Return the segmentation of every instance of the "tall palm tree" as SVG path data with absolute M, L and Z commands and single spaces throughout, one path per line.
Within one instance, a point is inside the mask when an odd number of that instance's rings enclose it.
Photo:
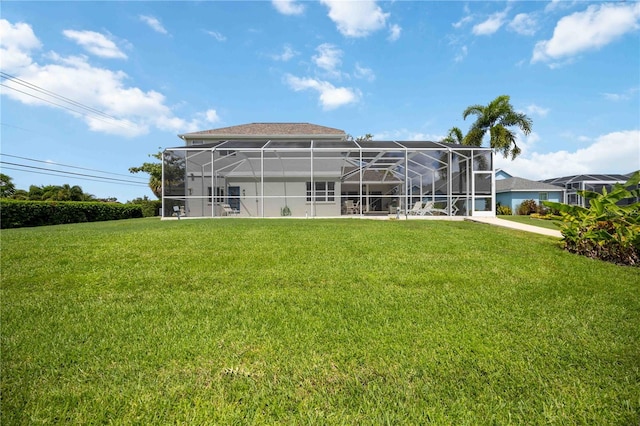
M 464 144 L 464 138 L 463 133 L 459 128 L 454 126 L 450 129 L 448 134 L 447 135 L 443 140 L 442 138 L 442 142 L 446 143 L 459 144 Z
M 464 144 L 464 139 L 463 132 L 459 128 L 454 126 L 449 131 L 446 137 L 441 140 L 441 142 L 446 143 L 457 144 L 461 145 Z M 446 165 L 445 167 L 439 170 L 439 175 L 440 179 L 448 179 L 448 151 L 443 151 L 440 157 L 440 161 Z
M 521 149 L 516 145 L 516 135 L 514 131 L 509 128 L 513 127 L 517 127 L 526 135 L 531 133 L 532 120 L 523 113 L 519 113 L 515 111 L 510 103 L 510 97 L 502 94 L 485 106 L 481 105 L 470 105 L 463 113 L 464 120 L 470 115 L 476 115 L 476 120 L 472 125 L 470 130 L 465 137 L 465 145 L 480 146 L 485 135 L 488 130 L 490 137 L 490 146 L 495 150 L 502 153 L 505 158 L 510 156 L 513 160 L 521 153 Z
M 62 186 L 58 187 L 58 191 L 56 195 L 56 200 L 61 201 L 81 201 L 83 198 L 83 192 L 81 187 L 76 185 L 72 186 L 68 184 L 63 184 Z
M 446 137 L 441 142 L 462 145 L 466 145 L 478 142 L 474 140 L 468 139 L 459 128 L 454 126 L 449 131 Z M 464 156 L 457 154 L 458 162 L 458 170 L 457 174 L 458 188 L 459 195 L 465 192 L 465 186 L 467 181 L 466 177 L 467 171 L 467 160 L 462 157 Z M 441 171 L 441 179 L 448 179 L 448 166 Z M 441 161 L 442 161 L 448 164 L 448 153 L 444 152 L 441 157 Z M 473 145 L 477 147 L 481 145 Z

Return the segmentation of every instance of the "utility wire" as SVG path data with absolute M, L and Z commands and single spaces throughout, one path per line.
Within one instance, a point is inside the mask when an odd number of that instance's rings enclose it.
M 16 91 L 23 94 L 43 101 L 48 103 L 65 109 L 90 118 L 104 122 L 108 124 L 115 124 L 124 127 L 121 122 L 115 121 L 117 122 L 108 121 L 97 116 L 92 116 L 85 112 L 79 111 L 69 107 L 43 98 L 35 95 L 15 88 L 4 84 L 0 83 L 0 86 Z M 131 126 L 125 126 L 127 127 L 134 128 Z
M 90 118 L 102 121 L 108 124 L 112 124 L 133 129 L 137 128 L 128 120 L 123 120 L 99 110 L 50 91 L 6 73 L 0 71 L 0 76 L 8 81 L 22 86 L 26 88 L 72 105 L 74 108 L 50 100 L 0 82 L 0 86 L 10 89 L 53 105 Z
M 133 185 L 148 186 L 141 182 L 137 182 L 121 179 L 100 176 L 78 173 L 46 168 L 21 164 L 12 162 L 0 161 L 1 164 L 6 164 L 12 166 L 24 167 L 24 168 L 40 170 L 51 171 L 58 173 L 66 175 L 70 175 L 102 179 L 105 181 L 118 182 L 122 182 Z
M 134 183 L 129 184 L 127 183 L 111 182 L 102 180 L 85 177 L 69 177 L 67 178 L 86 181 L 93 181 L 97 182 L 114 184 L 118 185 L 127 186 L 135 186 L 137 187 L 141 185 Z M 32 170 L 26 170 L 18 168 L 10 167 L 3 166 L 3 169 L 20 171 L 25 172 L 36 174 L 46 175 L 60 177 L 66 177 L 63 175 L 38 171 Z
M 118 118 L 99 110 L 66 97 L 50 91 L 39 86 L 17 77 L 4 72 L 0 71 L 0 76 L 13 82 L 29 88 L 30 89 L 47 95 L 57 99 L 71 104 L 91 112 L 114 120 L 118 120 Z
M 146 181 L 147 179 L 143 177 L 134 176 L 123 174 L 103 171 L 95 169 L 63 164 L 49 161 L 39 160 L 31 158 L 13 155 L 4 153 L 0 153 L 0 156 L 4 156 L 14 158 L 52 165 L 71 168 L 76 169 L 89 171 L 111 175 L 120 176 L 124 176 L 129 177 L 133 179 L 138 179 Z
M 2 126 L 9 127 L 17 129 L 26 131 L 31 132 L 32 130 L 17 126 L 12 125 L 5 123 L 1 123 L 0 121 L 0 125 Z

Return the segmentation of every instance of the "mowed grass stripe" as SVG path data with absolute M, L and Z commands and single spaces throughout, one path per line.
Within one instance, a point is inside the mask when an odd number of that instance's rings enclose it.
M 640 270 L 577 257 L 561 250 L 555 238 L 464 222 L 331 220 L 189 220 L 161 222 L 153 219 L 134 220 L 2 231 L 2 306 L 2 423 L 145 423 L 370 424 L 385 423 L 490 424 L 527 423 L 632 424 L 640 419 Z

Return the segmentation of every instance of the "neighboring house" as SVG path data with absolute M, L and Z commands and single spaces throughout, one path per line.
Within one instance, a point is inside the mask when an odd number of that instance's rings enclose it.
M 517 177 L 511 177 L 499 179 L 496 176 L 496 200 L 500 205 L 509 206 L 512 210 L 512 214 L 517 214 L 517 210 L 521 203 L 526 200 L 534 200 L 538 206 L 543 201 L 548 201 L 563 202 L 564 198 L 564 189 L 558 187 L 547 183 L 539 182 Z
M 560 187 L 565 189 L 565 198 L 563 202 L 568 204 L 579 205 L 584 207 L 588 207 L 586 200 L 577 193 L 577 191 L 588 191 L 602 193 L 603 187 L 609 192 L 615 183 L 624 183 L 630 178 L 631 173 L 626 175 L 622 174 L 588 174 L 568 176 L 543 180 L 543 182 Z M 635 202 L 632 200 L 624 200 L 628 203 Z
M 495 179 L 498 180 L 510 178 L 515 177 L 502 169 L 497 169 L 495 172 Z
M 434 201 L 451 216 L 495 215 L 493 152 L 490 148 L 474 147 L 425 141 L 354 141 L 343 130 L 307 123 L 253 123 L 178 135 L 186 145 L 164 150 L 163 179 L 163 216 L 170 216 L 176 211 L 192 217 L 220 217 L 231 211 L 238 217 L 338 217 L 345 214 L 386 215 L 400 209 L 405 212 L 417 201 Z

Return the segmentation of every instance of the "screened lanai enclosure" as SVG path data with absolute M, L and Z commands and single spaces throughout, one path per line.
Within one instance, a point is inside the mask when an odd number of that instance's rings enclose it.
M 227 140 L 203 144 L 165 149 L 163 155 L 163 217 L 219 217 L 223 216 L 246 217 L 337 217 L 341 216 L 394 215 L 398 217 L 495 215 L 495 197 L 492 149 L 422 141 L 371 141 L 335 140 L 331 141 L 299 140 Z

